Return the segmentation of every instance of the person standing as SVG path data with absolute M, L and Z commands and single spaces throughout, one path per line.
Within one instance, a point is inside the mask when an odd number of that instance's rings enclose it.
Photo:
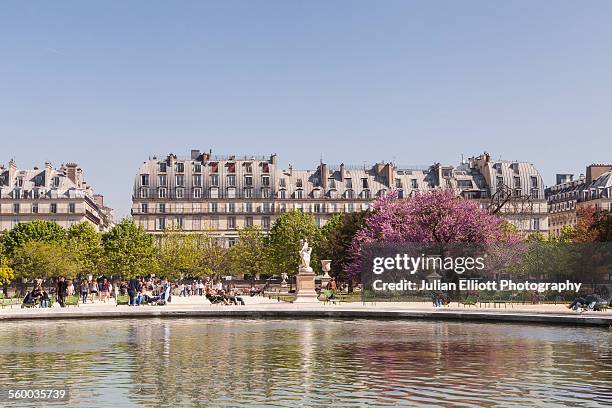
M 104 302 L 105 302 L 109 299 L 110 289 L 110 284 L 106 278 L 104 278 L 103 281 L 100 286 L 100 299 Z
M 80 292 L 82 303 L 85 304 L 87 300 L 89 293 L 89 284 L 87 280 L 86 279 L 82 279 L 80 283 Z
M 131 306 L 135 306 L 135 299 L 137 295 L 139 292 L 139 280 L 136 278 L 131 278 L 128 284 L 128 289 L 129 303 L 127 303 Z
M 65 307 L 65 300 L 67 295 L 68 289 L 68 285 L 64 277 L 60 277 L 58 281 L 57 288 L 57 298 L 58 302 L 62 308 Z
M 93 304 L 95 301 L 99 291 L 99 287 L 96 279 L 92 279 L 89 285 L 89 289 L 91 296 L 91 300 Z

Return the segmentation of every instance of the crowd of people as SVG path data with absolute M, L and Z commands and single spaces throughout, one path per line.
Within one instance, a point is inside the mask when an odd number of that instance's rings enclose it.
M 233 283 L 210 279 L 198 279 L 174 283 L 165 279 L 136 277 L 128 280 L 111 280 L 105 277 L 94 278 L 90 277 L 74 281 L 61 277 L 49 283 L 49 294 L 43 287 L 42 280 L 36 281 L 34 288 L 27 292 L 23 300 L 24 306 L 50 307 L 53 295 L 60 307 L 66 307 L 66 299 L 78 296 L 79 302 L 83 304 L 100 302 L 105 303 L 122 296 L 128 296 L 128 306 L 138 306 L 146 304 L 165 304 L 172 301 L 172 296 L 186 297 L 197 296 L 206 297 L 212 304 L 245 304 L 243 297 L 261 294 L 266 288 L 259 288 L 237 289 Z

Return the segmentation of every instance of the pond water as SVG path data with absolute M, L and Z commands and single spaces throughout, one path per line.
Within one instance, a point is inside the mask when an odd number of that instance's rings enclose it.
M 606 329 L 531 325 L 417 321 L 331 320 L 145 319 L 138 320 L 116 319 L 2 323 L 0 334 L 0 387 L 29 388 L 69 387 L 70 402 L 56 402 L 57 406 L 160 407 L 184 406 L 219 407 L 244 406 L 412 406 L 416 405 L 477 406 L 609 406 L 612 402 L 612 332 Z M 42 406 L 21 402 L 13 406 Z M 0 406 L 12 406 L 5 401 L 0 401 Z

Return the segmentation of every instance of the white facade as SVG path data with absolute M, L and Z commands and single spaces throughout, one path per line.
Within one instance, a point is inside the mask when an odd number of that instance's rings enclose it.
M 82 169 L 74 163 L 63 165 L 58 169 L 54 169 L 50 163 L 46 163 L 44 168 L 18 169 L 16 164 L 12 159 L 6 168 L 0 164 L 0 233 L 9 230 L 19 223 L 40 219 L 56 222 L 64 228 L 85 221 L 89 222 L 99 231 L 104 231 L 112 225 L 112 210 L 103 205 L 103 196 L 94 194 L 92 189 L 83 179 Z
M 268 231 L 276 216 L 286 211 L 297 210 L 312 214 L 318 225 L 322 225 L 335 213 L 362 211 L 369 209 L 374 197 L 396 190 L 400 197 L 437 188 L 451 188 L 464 197 L 479 200 L 485 208 L 490 207 L 498 185 L 515 186 L 514 192 L 522 197 L 529 197 L 527 207 L 522 199 L 519 210 L 512 197 L 501 205 L 499 214 L 515 224 L 522 231 L 547 230 L 547 209 L 541 176 L 530 163 L 492 161 L 487 153 L 455 167 L 437 164 L 422 169 L 402 169 L 391 163 L 378 163 L 372 166 L 333 166 L 321 163 L 313 170 L 280 169 L 277 165 L 277 155 L 266 157 L 215 156 L 194 150 L 189 158 L 180 158 L 173 154 L 163 158 L 152 158 L 141 165 L 135 178 L 132 203 L 132 214 L 136 222 L 151 233 L 161 233 L 167 228 L 177 228 L 187 232 L 211 231 L 226 239 L 230 245 L 237 237 L 237 229 L 254 224 Z

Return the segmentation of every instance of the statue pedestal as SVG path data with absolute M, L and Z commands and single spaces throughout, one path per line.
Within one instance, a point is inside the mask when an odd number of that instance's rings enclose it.
M 315 274 L 311 268 L 300 268 L 296 277 L 296 298 L 294 303 L 319 303 L 317 294 L 315 290 Z

